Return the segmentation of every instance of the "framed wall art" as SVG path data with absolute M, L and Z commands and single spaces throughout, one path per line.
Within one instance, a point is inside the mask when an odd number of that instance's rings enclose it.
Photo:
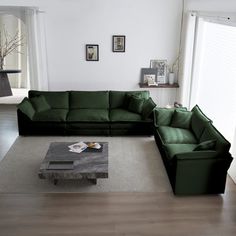
M 125 52 L 125 43 L 126 37 L 123 35 L 113 35 L 112 40 L 112 51 L 115 52 Z
M 150 63 L 150 67 L 152 68 L 156 68 L 157 70 L 157 83 L 161 83 L 162 84 L 167 83 L 167 60 L 151 60 Z
M 99 61 L 99 45 L 95 44 L 86 44 L 86 60 L 89 61 Z

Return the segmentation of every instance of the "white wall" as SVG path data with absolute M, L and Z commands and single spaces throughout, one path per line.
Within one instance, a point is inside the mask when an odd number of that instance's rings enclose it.
M 187 10 L 206 11 L 227 12 L 235 12 L 236 10 L 236 1 L 234 0 L 185 0 L 185 9 Z
M 149 67 L 150 63 L 150 59 L 166 59 L 172 63 L 176 57 L 178 52 L 180 29 L 181 13 L 182 7 L 181 0 L 75 0 L 37 0 L 33 1 L 25 0 L 1 0 L 0 5 L 37 6 L 46 12 L 45 16 L 47 39 L 47 43 L 49 70 L 49 88 L 52 90 L 78 89 L 76 90 L 102 90 L 106 89 L 123 90 L 139 89 L 138 84 L 140 77 L 140 71 L 142 67 Z M 165 105 L 174 101 L 176 90 L 164 89 L 152 89 L 151 92 L 160 105 Z M 100 58 L 99 62 L 87 62 L 85 59 L 85 44 L 99 44 L 100 48 Z M 126 35 L 126 53 L 112 53 L 112 35 L 119 34 Z

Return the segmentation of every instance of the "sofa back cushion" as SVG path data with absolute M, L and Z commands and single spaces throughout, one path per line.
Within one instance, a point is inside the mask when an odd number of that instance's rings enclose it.
M 156 127 L 163 126 L 170 126 L 170 124 L 172 119 L 173 113 L 174 115 L 175 110 L 184 110 L 184 111 L 188 110 L 184 107 L 178 108 L 159 108 L 159 107 L 154 109 L 154 124 Z
M 198 105 L 195 105 L 191 111 L 192 111 L 191 128 L 198 140 L 199 140 L 204 130 L 206 125 L 210 122 L 212 122 L 209 118 L 205 116 L 205 115 L 201 110 Z
M 190 124 L 192 115 L 192 112 L 181 110 L 175 110 L 173 115 L 172 117 L 171 124 L 169 124 L 173 127 L 179 128 L 188 129 L 190 128 Z
M 149 91 L 145 91 L 146 90 L 142 91 L 110 91 L 110 107 L 111 109 L 118 108 L 125 108 L 127 109 L 129 105 L 129 101 L 126 101 L 127 95 L 134 95 L 140 98 L 143 98 L 148 99 L 150 95 Z
M 107 91 L 70 91 L 70 109 L 109 109 L 109 92 Z
M 221 153 L 225 153 L 229 152 L 230 146 L 230 144 L 223 136 L 212 124 L 213 123 L 208 122 L 206 125 L 204 130 L 201 136 L 200 141 L 201 142 L 203 142 L 209 140 L 216 140 L 215 150 Z
M 40 112 L 50 110 L 51 108 L 50 106 L 43 95 L 39 95 L 41 96 L 35 96 L 37 97 L 30 98 L 30 101 L 34 108 L 36 112 Z
M 47 102 L 51 108 L 56 109 L 69 109 L 69 93 L 66 91 L 42 91 L 30 90 L 28 96 L 29 94 L 29 98 L 31 98 L 42 95 L 44 96 Z

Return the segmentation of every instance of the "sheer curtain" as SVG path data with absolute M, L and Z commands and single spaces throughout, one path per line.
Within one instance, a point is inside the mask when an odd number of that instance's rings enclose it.
M 37 8 L 25 8 L 25 21 L 27 33 L 28 42 L 29 72 L 30 88 L 40 90 L 48 90 L 48 75 L 47 58 L 46 39 L 45 30 L 44 17 L 44 13 L 39 11 Z
M 193 58 L 195 43 L 196 30 L 197 18 L 195 13 L 193 12 L 189 12 L 184 14 L 183 25 L 183 31 L 181 43 L 180 61 L 179 66 L 179 83 L 180 87 L 178 91 L 177 97 L 177 101 L 178 101 L 184 105 L 184 106 L 189 108 L 190 104 L 191 81 L 193 66 Z

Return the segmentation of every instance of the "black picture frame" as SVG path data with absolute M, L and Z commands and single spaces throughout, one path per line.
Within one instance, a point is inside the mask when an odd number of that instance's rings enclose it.
M 97 44 L 86 44 L 86 61 L 99 61 L 99 45 Z
M 126 36 L 124 35 L 113 35 L 112 40 L 112 51 L 115 52 L 121 53 L 125 52 L 126 40 Z

